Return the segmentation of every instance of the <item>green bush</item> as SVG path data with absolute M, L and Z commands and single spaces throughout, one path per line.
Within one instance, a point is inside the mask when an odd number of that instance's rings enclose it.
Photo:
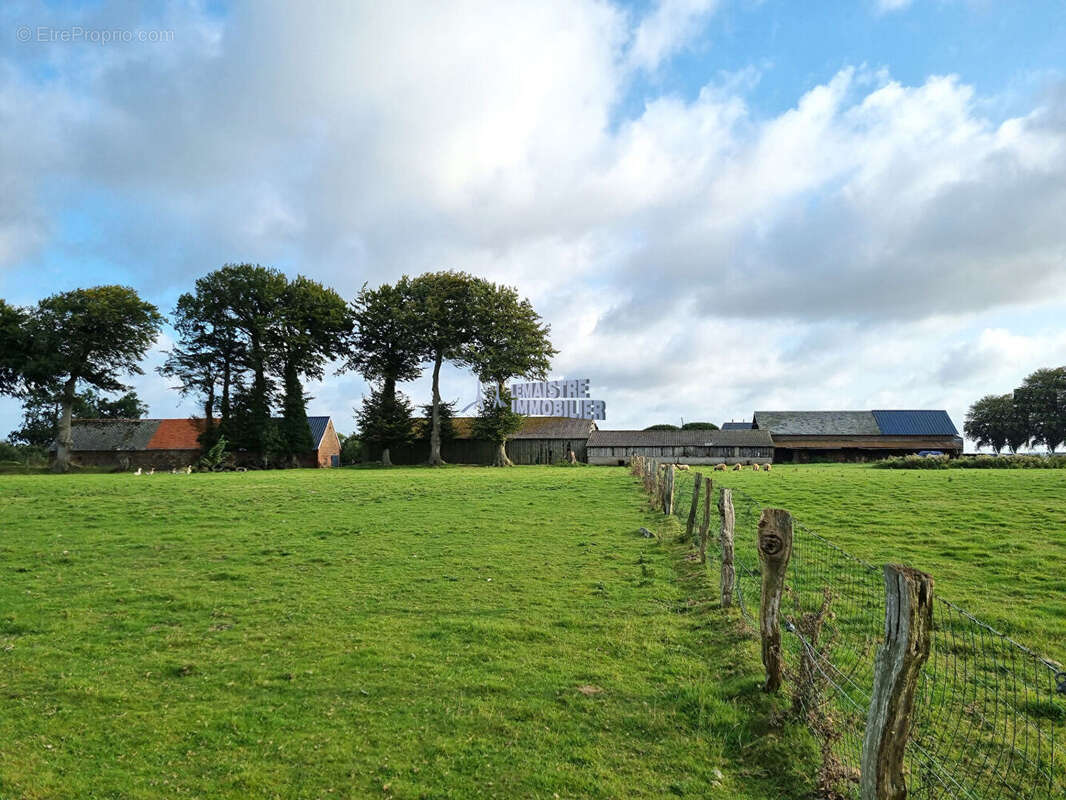
M 916 455 L 888 458 L 875 463 L 874 467 L 889 469 L 1051 469 L 1066 468 L 1066 456 L 1062 455 L 1045 456 L 1035 455 L 1021 455 L 993 456 L 989 455 L 967 456 L 951 459 L 946 456 L 921 457 Z

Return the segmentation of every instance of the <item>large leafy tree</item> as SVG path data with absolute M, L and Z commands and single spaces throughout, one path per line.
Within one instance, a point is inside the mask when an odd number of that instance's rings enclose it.
M 714 431 L 719 430 L 719 426 L 714 423 L 708 422 L 693 421 L 685 423 L 681 426 L 681 430 L 695 430 Z
M 971 405 L 964 422 L 964 434 L 975 442 L 978 447 L 990 447 L 997 455 L 1007 443 L 1007 429 L 1009 417 L 1014 412 L 1012 395 L 986 395 Z
M 194 291 L 180 296 L 173 314 L 174 325 L 179 337 L 179 344 L 169 352 L 167 360 L 158 370 L 163 376 L 176 379 L 182 396 L 198 396 L 203 405 L 206 429 L 201 442 L 208 448 L 214 444 L 220 432 L 230 428 L 234 395 L 243 387 L 243 377 L 247 374 L 246 345 L 229 305 L 230 287 L 227 273 L 216 271 L 197 280 Z M 219 431 L 214 428 L 214 416 L 217 411 L 220 416 Z
M 443 363 L 448 362 L 461 367 L 470 366 L 475 342 L 475 333 L 479 321 L 478 306 L 484 292 L 483 288 L 486 282 L 463 272 L 443 271 L 420 275 L 409 282 L 411 309 L 417 321 L 416 332 L 421 359 L 432 364 L 432 398 L 429 465 L 437 466 L 444 463 L 441 456 L 440 409 L 440 373 Z
M 378 387 L 364 403 L 364 410 L 370 400 L 372 412 L 368 419 L 392 419 L 398 416 L 396 410 L 404 407 L 397 392 L 397 383 L 418 378 L 424 348 L 413 298 L 411 280 L 405 276 L 392 285 L 385 284 L 372 290 L 364 286 L 351 306 L 355 327 L 345 368 L 359 371 L 366 380 Z M 382 459 L 384 465 L 391 465 L 389 449 L 410 437 L 410 429 L 402 429 L 397 439 L 379 438 L 372 440 L 383 448 Z M 380 425 L 374 422 L 375 435 L 387 433 L 398 429 L 391 422 Z M 364 441 L 372 441 L 363 434 Z M 410 412 L 406 417 L 410 425 Z
M 1039 369 L 1028 376 L 1020 387 L 1014 392 L 1014 398 L 1019 408 L 1025 415 L 1033 442 L 1045 445 L 1049 451 L 1054 451 L 1057 446 L 1066 442 L 1066 366 L 1062 367 Z
M 154 306 L 142 300 L 132 288 L 118 286 L 100 286 L 55 294 L 42 300 L 28 314 L 23 326 L 22 375 L 27 387 L 57 391 L 60 404 L 60 413 L 57 427 L 55 471 L 64 472 L 70 468 L 71 418 L 79 383 L 104 391 L 117 391 L 129 388 L 119 381 L 120 374 L 142 374 L 139 364 L 158 335 L 163 319 Z
M 46 447 L 56 440 L 61 409 L 60 397 L 54 392 L 40 387 L 26 390 L 23 396 L 23 423 L 21 428 L 10 433 L 9 438 L 12 442 L 38 447 Z M 90 388 L 78 392 L 75 396 L 71 411 L 72 419 L 140 419 L 148 413 L 148 407 L 138 397 L 135 392 L 129 392 L 115 399 L 105 397 Z
M 0 298 L 0 395 L 17 395 L 23 386 L 23 378 L 28 344 L 23 331 L 27 320 L 27 312 L 23 309 L 10 305 Z
M 283 390 L 282 399 L 282 419 L 279 430 L 281 450 L 295 464 L 298 455 L 312 450 L 313 445 L 307 420 L 302 378 L 322 379 L 326 361 L 340 356 L 346 348 L 352 327 L 352 318 L 347 304 L 335 291 L 303 276 L 299 276 L 285 288 L 278 311 L 280 317 L 273 346 L 280 364 Z
M 472 341 L 467 348 L 465 359 L 471 365 L 481 381 L 492 388 L 475 423 L 476 434 L 497 444 L 494 466 L 508 466 L 512 463 L 506 453 L 506 440 L 522 426 L 523 417 L 511 410 L 511 397 L 505 386 L 508 380 L 519 377 L 535 380 L 546 379 L 555 351 L 550 340 L 550 327 L 542 321 L 528 300 L 520 298 L 516 289 L 479 280 L 474 286 L 476 300 Z

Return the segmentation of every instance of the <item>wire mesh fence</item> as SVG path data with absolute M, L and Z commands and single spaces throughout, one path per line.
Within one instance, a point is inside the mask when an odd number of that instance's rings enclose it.
M 935 798 L 1058 800 L 1066 797 L 1066 675 L 1061 666 L 1019 644 L 937 594 L 950 587 L 938 587 L 934 597 L 929 656 L 919 676 L 905 762 L 908 797 Z M 885 585 L 882 569 L 853 556 L 793 517 L 793 539 L 782 606 L 785 673 L 784 691 L 790 696 L 792 714 L 805 721 L 821 746 L 820 788 L 825 797 L 858 797 L 863 745 L 874 682 L 875 658 L 885 635 Z M 757 526 L 764 507 L 756 498 L 733 488 L 735 601 L 746 620 L 757 630 L 762 574 L 757 545 Z M 673 512 L 685 526 L 690 515 L 697 470 L 675 472 Z M 708 561 L 718 555 L 718 511 L 714 507 L 708 541 Z M 696 497 L 697 527 L 708 497 L 702 489 Z M 717 504 L 721 489 L 716 486 L 709 502 Z M 661 464 L 645 472 L 660 476 Z

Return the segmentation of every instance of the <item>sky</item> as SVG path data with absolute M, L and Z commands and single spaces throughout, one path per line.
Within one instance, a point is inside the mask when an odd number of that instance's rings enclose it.
M 108 283 L 128 284 L 166 313 L 198 277 L 226 263 L 253 262 L 312 277 L 352 298 L 361 287 L 437 269 L 459 269 L 518 287 L 551 326 L 557 355 L 551 377 L 590 378 L 592 397 L 606 401 L 604 428 L 640 428 L 659 422 L 749 420 L 755 409 L 947 408 L 960 430 L 968 405 L 983 394 L 1009 392 L 1034 368 L 1066 365 L 1066 4 L 1058 0 L 1005 3 L 989 0 L 761 0 L 354 2 L 15 2 L 0 5 L 0 298 L 24 306 L 57 291 Z M 174 336 L 168 328 L 130 383 L 157 417 L 190 416 L 198 411 L 155 372 Z M 346 372 L 308 385 L 310 414 L 332 414 L 341 432 L 354 430 L 353 410 L 368 388 L 359 375 Z M 441 379 L 444 399 L 473 403 L 478 383 L 468 371 L 448 368 Z M 0 398 L 0 435 L 18 426 L 19 404 Z M 428 375 L 403 387 L 416 403 L 429 402 Z

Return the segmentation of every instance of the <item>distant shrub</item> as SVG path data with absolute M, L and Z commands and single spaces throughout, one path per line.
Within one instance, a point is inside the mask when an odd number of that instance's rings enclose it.
M 48 462 L 48 454 L 46 448 L 29 445 L 14 444 L 7 441 L 0 441 L 0 464 L 15 465 L 29 467 L 45 466 Z
M 1055 469 L 1066 468 L 1066 456 L 1058 455 L 1051 456 L 1023 455 L 993 456 L 989 455 L 967 456 L 951 459 L 946 456 L 921 457 L 913 455 L 893 457 L 876 462 L 874 467 L 888 469 Z

